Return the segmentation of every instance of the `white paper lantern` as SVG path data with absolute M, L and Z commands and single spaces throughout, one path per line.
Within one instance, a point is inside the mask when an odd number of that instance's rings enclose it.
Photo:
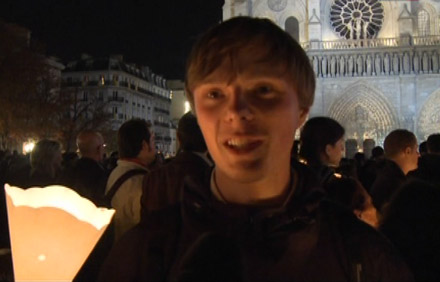
M 61 186 L 50 186 L 42 188 L 35 188 L 23 189 L 16 187 L 12 187 L 6 184 L 5 186 L 14 274 L 15 281 L 72 281 L 110 222 L 115 210 L 97 207 L 90 201 L 69 188 Z

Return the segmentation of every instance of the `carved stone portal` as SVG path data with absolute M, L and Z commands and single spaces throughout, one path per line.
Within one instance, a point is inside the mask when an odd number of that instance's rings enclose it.
M 363 144 L 363 140 L 370 139 L 376 140 L 378 143 L 382 143 L 387 134 L 393 129 L 398 127 L 398 123 L 397 116 L 387 100 L 380 92 L 364 84 L 359 84 L 350 88 L 343 94 L 335 100 L 329 109 L 329 116 L 333 118 L 342 124 L 346 131 L 345 139 L 355 139 L 358 144 Z
M 418 123 L 418 129 L 419 137 L 425 139 L 431 134 L 440 132 L 440 89 L 432 94 L 426 101 L 420 111 Z

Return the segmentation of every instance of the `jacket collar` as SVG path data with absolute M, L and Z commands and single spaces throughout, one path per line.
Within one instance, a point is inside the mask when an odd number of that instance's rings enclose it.
M 205 225 L 215 224 L 212 222 L 224 222 L 224 225 L 238 225 L 247 226 L 251 225 L 259 230 L 263 229 L 267 231 L 279 230 L 284 226 L 290 224 L 295 224 L 301 226 L 307 225 L 314 222 L 319 205 L 324 195 L 323 190 L 313 183 L 306 174 L 312 172 L 306 170 L 305 166 L 298 163 L 292 166 L 292 172 L 291 191 L 281 205 L 277 207 L 264 207 L 230 204 L 226 204 L 217 199 L 210 189 L 210 180 L 212 169 L 206 171 L 203 177 L 187 179 L 186 180 L 182 194 L 182 213 L 200 216 L 198 222 L 204 221 Z

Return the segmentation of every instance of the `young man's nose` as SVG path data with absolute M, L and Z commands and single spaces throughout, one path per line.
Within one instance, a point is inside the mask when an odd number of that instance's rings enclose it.
M 248 121 L 252 120 L 254 116 L 251 109 L 249 101 L 246 96 L 244 92 L 238 88 L 234 88 L 232 93 L 227 104 L 225 119 L 229 122 L 236 120 L 243 120 Z

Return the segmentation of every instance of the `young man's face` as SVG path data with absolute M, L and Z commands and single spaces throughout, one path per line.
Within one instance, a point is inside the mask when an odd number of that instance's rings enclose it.
M 411 171 L 417 169 L 418 165 L 418 159 L 420 155 L 418 151 L 418 146 L 416 142 L 411 148 L 410 152 L 408 155 L 408 163 Z
M 296 93 L 291 83 L 287 78 L 278 75 L 273 66 L 250 66 L 245 70 L 231 78 L 231 69 L 223 65 L 196 86 L 193 92 L 194 96 L 195 111 L 209 151 L 216 164 L 216 169 L 232 180 L 244 183 L 261 180 L 270 174 L 275 175 L 282 170 L 290 169 L 290 152 L 294 141 L 295 131 L 303 122 L 309 110 L 300 110 Z

